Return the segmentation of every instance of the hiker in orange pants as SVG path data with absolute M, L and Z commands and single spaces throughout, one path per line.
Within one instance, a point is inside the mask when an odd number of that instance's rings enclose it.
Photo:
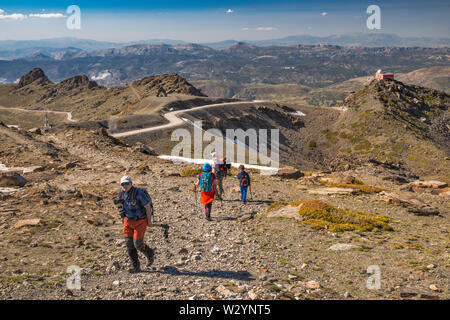
M 205 163 L 202 168 L 202 172 L 199 176 L 198 180 L 195 183 L 195 187 L 200 186 L 201 194 L 201 203 L 205 205 L 205 215 L 207 220 L 211 222 L 211 216 L 212 204 L 214 200 L 216 187 L 217 185 L 217 181 L 215 177 L 215 174 L 211 172 L 212 169 L 210 163 Z
M 121 177 L 121 185 L 122 187 L 119 193 L 119 198 L 123 200 L 123 209 L 124 213 L 123 226 L 123 234 L 128 253 L 132 264 L 132 269 L 128 270 L 133 273 L 140 271 L 140 267 L 138 251 L 142 252 L 147 258 L 149 266 L 154 262 L 154 251 L 144 243 L 143 239 L 146 231 L 147 226 L 151 227 L 153 222 L 152 223 L 153 211 L 152 202 L 150 197 L 145 189 L 137 188 L 132 185 L 131 177 L 127 176 Z

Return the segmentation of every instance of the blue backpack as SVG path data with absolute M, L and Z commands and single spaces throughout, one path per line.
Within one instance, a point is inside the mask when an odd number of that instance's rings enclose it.
M 211 172 L 202 172 L 200 176 L 200 190 L 203 192 L 211 192 L 213 189 L 213 177 Z

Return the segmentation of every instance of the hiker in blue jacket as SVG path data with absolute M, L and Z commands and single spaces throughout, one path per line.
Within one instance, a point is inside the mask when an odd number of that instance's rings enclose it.
M 237 176 L 237 177 L 239 180 L 240 185 L 241 201 L 244 203 L 242 204 L 246 204 L 247 191 L 250 185 L 250 177 L 249 175 L 245 170 L 244 164 L 239 166 L 240 171 Z

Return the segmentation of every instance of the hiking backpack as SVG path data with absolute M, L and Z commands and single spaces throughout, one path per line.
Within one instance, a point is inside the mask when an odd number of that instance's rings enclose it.
M 211 192 L 213 189 L 213 177 L 211 172 L 203 172 L 200 176 L 200 190 L 203 192 Z
M 248 187 L 250 183 L 250 178 L 248 174 L 248 173 L 244 172 L 246 173 L 243 173 L 241 177 L 240 182 L 241 187 Z
M 219 171 L 218 173 L 223 176 L 226 176 L 227 174 L 227 170 L 226 163 L 222 163 L 224 164 L 219 164 Z

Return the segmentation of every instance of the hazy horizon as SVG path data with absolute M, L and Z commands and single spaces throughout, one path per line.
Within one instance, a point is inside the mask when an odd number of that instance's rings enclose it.
M 252 41 L 276 39 L 297 35 L 326 36 L 353 33 L 380 33 L 395 34 L 401 37 L 422 37 L 447 38 L 450 34 L 450 25 L 448 17 L 450 10 L 450 3 L 444 0 L 414 1 L 399 0 L 394 3 L 385 0 L 373 2 L 381 9 L 381 30 L 368 30 L 366 22 L 370 14 L 365 11 L 371 3 L 355 0 L 338 3 L 329 0 L 309 1 L 274 1 L 266 0 L 228 1 L 218 4 L 214 2 L 201 0 L 183 1 L 168 0 L 163 3 L 151 2 L 102 0 L 93 2 L 83 0 L 72 3 L 62 1 L 20 1 L 0 1 L 0 40 L 35 40 L 68 37 L 114 42 L 131 42 L 152 39 L 171 39 L 194 43 L 217 42 L 227 40 Z M 65 11 L 70 4 L 77 4 L 81 10 L 81 30 L 69 30 L 66 26 L 66 21 L 70 15 Z

